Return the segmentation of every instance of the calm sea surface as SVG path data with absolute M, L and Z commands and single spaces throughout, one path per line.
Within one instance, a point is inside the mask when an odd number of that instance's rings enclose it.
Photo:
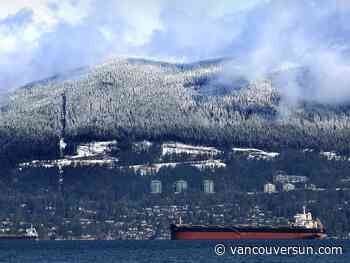
M 240 242 L 236 241 L 230 242 L 220 242 L 212 241 L 208 242 L 186 241 L 0 241 L 0 262 L 37 263 L 46 262 L 50 263 L 61 262 L 91 262 L 102 263 L 117 262 L 126 263 L 143 262 L 147 263 L 170 262 L 182 262 L 186 263 L 199 262 L 203 263 L 206 262 L 267 262 L 271 263 L 278 262 L 296 262 L 300 263 L 309 262 L 350 262 L 350 241 L 280 241 L 266 242 L 248 241 Z M 231 248 L 236 248 L 236 253 L 240 253 L 238 248 L 249 247 L 248 250 L 253 246 L 262 247 L 261 252 L 268 247 L 274 247 L 281 249 L 282 247 L 311 246 L 316 250 L 321 246 L 326 247 L 337 246 L 341 246 L 343 250 L 341 255 L 276 255 L 233 255 Z M 225 254 L 220 256 L 216 255 L 214 247 L 218 244 L 223 244 L 225 248 L 219 248 L 217 253 Z

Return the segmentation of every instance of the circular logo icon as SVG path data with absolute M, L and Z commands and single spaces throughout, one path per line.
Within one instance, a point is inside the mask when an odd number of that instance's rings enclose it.
M 219 256 L 223 256 L 225 253 L 225 249 L 226 251 L 225 245 L 221 244 L 217 244 L 214 249 L 216 255 Z

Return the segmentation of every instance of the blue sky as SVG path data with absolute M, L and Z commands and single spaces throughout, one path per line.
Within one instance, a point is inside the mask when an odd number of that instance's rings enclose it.
M 135 0 L 29 0 L 3 0 L 0 10 L 0 91 L 9 90 L 31 81 L 81 66 L 95 64 L 113 56 L 136 56 L 169 61 L 190 61 L 225 56 L 233 57 L 244 66 L 245 74 L 253 78 L 262 75 L 267 71 L 287 65 L 298 64 L 312 66 L 318 77 L 333 70 L 328 79 L 321 81 L 329 84 L 350 72 L 347 56 L 349 51 L 350 25 L 350 1 L 346 0 L 194 0 L 151 0 L 147 1 Z M 348 95 L 347 79 L 340 78 L 339 93 Z M 333 96 L 325 86 L 320 91 L 322 96 Z

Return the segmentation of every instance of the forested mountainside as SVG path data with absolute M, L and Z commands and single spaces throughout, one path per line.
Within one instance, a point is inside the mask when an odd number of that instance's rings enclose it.
M 328 105 L 301 101 L 294 104 L 285 103 L 283 99 L 283 82 L 278 81 L 283 74 L 288 74 L 288 69 L 273 73 L 269 78 L 249 81 L 243 78 L 224 78 L 223 75 L 230 74 L 224 66 L 230 59 L 220 59 L 190 64 L 174 64 L 135 59 L 112 59 L 100 65 L 80 69 L 27 85 L 14 91 L 2 100 L 0 110 L 0 156 L 7 161 L 34 157 L 46 159 L 57 154 L 58 139 L 63 130 L 61 117 L 65 108 L 66 117 L 65 138 L 72 141 L 84 141 L 104 139 L 122 140 L 145 139 L 157 140 L 170 139 L 201 144 L 248 146 L 260 147 L 265 149 L 292 148 L 310 148 L 326 150 L 349 151 L 350 106 L 346 105 Z M 66 107 L 62 106 L 62 93 L 66 98 Z M 297 69 L 303 73 L 305 69 Z

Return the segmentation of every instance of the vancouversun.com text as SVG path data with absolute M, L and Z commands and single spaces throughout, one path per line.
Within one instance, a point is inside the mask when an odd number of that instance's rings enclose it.
M 274 255 L 278 256 L 289 255 L 342 255 L 344 251 L 342 246 L 337 246 L 284 246 L 250 246 L 230 245 L 218 244 L 214 247 L 214 251 L 217 256 L 231 255 L 233 256 L 237 255 L 238 256 L 251 256 L 249 255 L 255 256 L 259 255 L 264 256 Z

